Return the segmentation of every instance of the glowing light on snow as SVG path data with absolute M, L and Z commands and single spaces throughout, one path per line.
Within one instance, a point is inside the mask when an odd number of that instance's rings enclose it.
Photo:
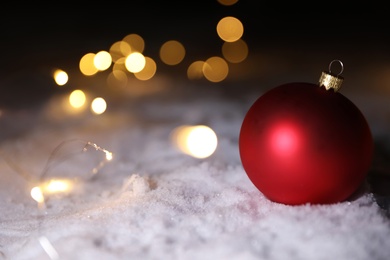
M 211 156 L 215 152 L 218 143 L 218 139 L 216 134 L 210 127 L 203 125 L 197 125 L 195 126 L 181 126 L 175 129 L 172 133 L 172 139 L 175 145 L 184 153 L 192 156 L 196 158 L 205 158 Z
M 30 193 L 32 198 L 39 203 L 43 203 L 44 201 L 44 197 L 42 191 L 40 187 L 36 186 L 37 187 L 32 188 Z
M 113 155 L 112 152 L 106 151 L 107 150 L 104 151 L 106 155 L 106 159 L 107 161 L 111 161 L 113 159 Z
M 57 179 L 52 179 L 43 185 L 43 191 L 51 194 L 61 193 L 65 192 L 69 192 L 72 188 L 72 183 L 70 180 L 62 179 L 63 180 Z
M 66 193 L 71 191 L 73 187 L 73 183 L 69 180 L 63 179 L 64 180 L 53 179 L 32 188 L 30 194 L 33 199 L 38 203 L 39 208 L 41 208 L 45 207 L 45 195 L 43 194 L 53 194 Z

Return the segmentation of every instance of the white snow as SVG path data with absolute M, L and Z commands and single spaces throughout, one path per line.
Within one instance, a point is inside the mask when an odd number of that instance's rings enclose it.
M 390 259 L 390 223 L 367 185 L 350 200 L 330 205 L 287 206 L 269 201 L 252 185 L 241 166 L 237 146 L 239 129 L 244 116 L 255 96 L 230 99 L 213 90 L 181 86 L 190 89 L 172 96 L 173 90 L 140 96 L 125 96 L 109 99 L 107 112 L 99 116 L 86 112 L 80 115 L 67 114 L 57 109 L 61 97 L 55 96 L 41 108 L 19 112 L 2 111 L 1 119 L 8 122 L 2 133 L 9 136 L 1 142 L 2 159 L 0 163 L 0 259 L 24 260 L 31 259 L 118 259 L 253 260 L 265 259 L 272 260 L 295 259 L 299 260 L 352 259 L 356 260 L 377 259 Z M 204 124 L 212 128 L 218 136 L 218 148 L 209 158 L 197 159 L 183 153 L 173 145 L 170 135 L 174 128 L 185 124 Z M 56 178 L 61 174 L 79 178 L 75 190 L 64 196 L 47 198 L 43 209 L 30 197 L 30 190 L 36 184 L 22 177 L 21 170 L 36 178 L 42 176 L 46 161 L 62 141 L 64 145 L 49 162 L 54 166 L 43 174 L 48 178 Z M 104 160 L 104 153 L 88 146 L 87 152 L 81 152 L 87 141 L 113 153 L 113 160 L 105 163 L 95 175 L 89 171 Z M 74 153 L 72 157 L 60 159 Z

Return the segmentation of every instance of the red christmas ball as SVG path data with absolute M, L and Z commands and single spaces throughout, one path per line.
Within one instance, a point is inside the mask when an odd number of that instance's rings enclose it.
M 245 117 L 242 124 L 239 137 L 239 151 L 243 167 L 252 183 L 271 201 L 289 205 L 309 204 L 327 204 L 340 202 L 349 198 L 362 184 L 369 170 L 373 155 L 373 139 L 368 123 L 359 109 L 347 98 L 340 93 L 332 89 L 328 90 L 323 86 L 309 83 L 289 83 L 277 87 L 270 90 L 258 98 L 250 108 Z

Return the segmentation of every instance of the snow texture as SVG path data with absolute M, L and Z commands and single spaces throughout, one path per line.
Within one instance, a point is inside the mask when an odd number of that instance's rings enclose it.
M 55 107 L 61 103 L 60 95 L 53 96 L 41 107 L 24 111 L 2 111 L 1 118 L 3 123 L 1 148 L 2 158 L 0 165 L 0 259 L 24 260 L 33 259 L 159 259 L 214 260 L 218 259 L 245 260 L 283 260 L 287 259 L 308 260 L 346 259 L 363 260 L 370 259 L 381 260 L 390 259 L 390 225 L 387 208 L 380 205 L 368 182 L 349 200 L 331 205 L 312 205 L 290 206 L 271 202 L 249 181 L 241 165 L 237 146 L 239 129 L 245 113 L 260 92 L 230 98 L 214 90 L 197 86 L 181 86 L 189 91 L 171 90 L 135 97 L 133 92 L 108 101 L 108 110 L 99 116 L 86 112 L 76 116 L 64 113 Z M 183 153 L 173 145 L 169 135 L 174 128 L 184 124 L 204 124 L 210 126 L 218 135 L 218 148 L 209 158 L 197 159 Z M 62 174 L 79 178 L 77 188 L 65 196 L 47 198 L 44 210 L 30 197 L 30 190 L 36 184 L 23 177 L 22 171 L 33 178 L 48 177 L 54 178 Z M 95 175 L 88 172 L 104 158 L 104 154 L 90 147 L 84 152 L 80 152 L 88 141 L 112 152 L 113 160 L 103 165 Z M 379 102 L 370 102 L 364 108 L 367 114 L 373 113 Z M 373 118 L 374 133 L 386 128 Z M 52 166 L 42 172 L 49 158 Z M 63 146 L 54 155 L 53 151 L 63 142 Z M 170 85 L 163 80 L 155 84 Z

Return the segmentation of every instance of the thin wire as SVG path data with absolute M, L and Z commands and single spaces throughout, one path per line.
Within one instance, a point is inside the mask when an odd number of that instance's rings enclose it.
M 88 150 L 88 146 L 93 147 L 96 151 L 105 152 L 106 158 L 99 163 L 97 167 L 93 168 L 92 172 L 94 175 L 104 166 L 106 161 L 110 161 L 112 158 L 112 153 L 94 143 L 88 141 L 84 141 L 79 139 L 73 139 L 64 141 L 59 144 L 55 148 L 50 154 L 42 171 L 40 176 L 39 181 L 42 182 L 44 178 L 50 169 L 50 168 L 54 166 L 53 162 L 55 157 L 65 144 L 73 142 L 80 142 L 86 144 L 78 153 L 86 152 Z M 0 151 L 0 155 L 4 160 L 9 167 L 22 177 L 28 182 L 36 181 L 36 178 L 33 178 L 32 175 L 25 171 L 10 159 L 6 156 L 4 152 Z M 41 246 L 48 256 L 53 260 L 59 259 L 59 254 L 46 236 L 41 235 L 38 239 Z M 38 228 L 39 234 L 44 217 L 44 214 L 38 214 L 37 217 L 38 224 Z M 44 201 L 44 197 L 42 193 L 43 198 L 43 202 L 38 202 L 38 210 L 42 213 L 43 210 L 46 209 Z M 60 163 L 65 161 L 72 156 L 76 155 L 77 153 L 71 153 L 61 158 Z M 0 251 L 1 255 L 3 253 Z
M 15 163 L 5 155 L 5 153 L 0 150 L 0 154 L 3 159 L 9 167 L 26 180 L 26 181 L 31 182 L 33 181 L 33 179 L 32 175 L 27 172 L 23 169 L 21 168 Z
M 91 142 L 84 141 L 79 139 L 72 139 L 61 142 L 59 145 L 58 144 L 55 148 L 51 153 L 47 160 L 45 167 L 44 167 L 40 177 L 41 182 L 42 181 L 51 167 L 54 166 L 52 162 L 57 154 L 65 144 L 73 142 L 77 142 L 86 143 L 86 145 Z M 62 163 L 71 157 L 76 155 L 78 153 L 70 153 L 60 159 Z M 81 150 L 77 152 L 79 153 L 86 152 L 85 147 Z

